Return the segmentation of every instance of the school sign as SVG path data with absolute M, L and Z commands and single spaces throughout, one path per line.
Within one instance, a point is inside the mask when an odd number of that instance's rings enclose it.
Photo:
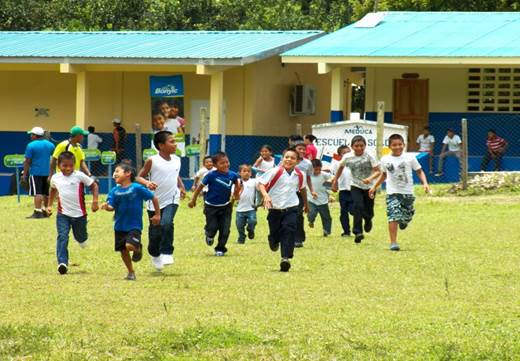
M 356 136 L 362 136 L 366 139 L 367 145 L 366 151 L 375 158 L 377 153 L 376 149 L 377 143 L 377 123 L 373 121 L 359 120 L 354 121 L 347 121 L 321 124 L 312 126 L 312 134 L 317 137 L 316 144 L 319 154 L 326 157 L 331 157 L 335 154 L 338 147 L 342 145 L 351 145 L 351 140 Z M 393 134 L 400 134 L 407 142 L 408 131 L 408 127 L 401 125 L 385 123 L 384 128 L 384 146 L 388 148 L 388 138 Z

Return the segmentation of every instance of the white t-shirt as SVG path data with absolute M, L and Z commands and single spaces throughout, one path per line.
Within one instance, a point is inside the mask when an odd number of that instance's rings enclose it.
M 74 171 L 69 176 L 65 176 L 62 172 L 55 173 L 52 177 L 50 183 L 50 187 L 58 190 L 58 213 L 71 217 L 76 218 L 84 216 L 87 214 L 85 205 L 84 190 L 84 186 L 91 186 L 94 181 L 85 174 L 79 171 Z
M 352 178 L 350 169 L 346 167 L 347 168 L 344 168 L 342 173 L 339 179 L 338 180 L 338 189 L 339 191 L 343 191 L 345 190 L 350 191 L 351 189 Z M 335 175 L 340 165 L 341 161 L 340 161 L 333 159 L 331 163 L 331 175 Z M 345 158 L 346 154 L 342 157 Z
M 240 181 L 242 189 L 240 196 L 240 198 L 238 202 L 236 212 L 245 212 L 250 211 L 255 209 L 256 197 L 256 189 L 257 181 L 255 178 L 251 178 L 244 183 L 241 179 Z
M 305 179 L 307 176 L 311 176 L 313 173 L 313 169 L 312 162 L 309 160 L 305 158 L 304 157 L 296 166 L 297 168 L 301 170 L 304 175 Z
M 170 155 L 171 159 L 169 160 L 164 159 L 161 155 L 157 154 L 150 157 L 152 164 L 149 177 L 149 181 L 156 183 L 157 187 L 153 194 L 158 198 L 160 208 L 162 209 L 171 204 L 179 204 L 180 196 L 180 192 L 178 188 L 178 179 L 181 166 L 181 161 L 179 157 L 175 155 Z M 147 210 L 154 210 L 153 201 L 147 201 Z
M 284 169 L 282 174 L 268 192 L 272 200 L 273 209 L 283 209 L 298 206 L 299 200 L 297 193 L 299 190 L 299 177 L 296 171 L 294 169 L 290 174 Z M 277 174 L 279 167 L 275 167 L 260 177 L 258 182 L 266 186 L 274 177 Z M 301 190 L 306 187 L 306 178 L 304 172 L 303 177 Z
M 91 133 L 87 135 L 87 139 L 88 149 L 98 149 L 99 145 L 99 144 L 103 142 L 102 138 L 96 134 L 92 133 Z
M 179 119 L 181 118 L 179 117 L 175 117 L 177 118 L 170 118 L 165 122 L 164 127 L 167 128 L 162 130 L 167 130 L 173 133 L 173 134 L 177 134 L 179 131 L 179 129 L 182 125 Z
M 362 189 L 366 190 L 371 188 L 372 184 L 364 184 L 362 180 L 372 175 L 373 169 L 378 166 L 377 162 L 373 157 L 367 153 L 363 153 L 361 156 L 357 156 L 352 152 L 346 154 L 342 160 L 341 163 L 344 167 L 348 167 L 351 171 L 352 178 L 352 186 Z
M 271 161 L 267 161 L 263 159 L 262 160 L 258 166 L 256 168 L 258 176 L 259 175 L 261 175 L 271 169 L 275 167 L 275 161 L 273 157 Z
M 197 177 L 200 183 L 205 176 L 211 171 L 216 170 L 216 168 L 208 169 L 206 167 L 202 167 L 196 172 L 195 177 Z M 208 191 L 208 187 L 206 186 L 205 186 L 202 191 L 202 192 L 206 193 Z
M 425 137 L 424 134 L 420 134 L 422 135 L 419 135 L 416 142 L 419 144 L 419 152 L 429 152 L 433 151 L 433 150 L 432 146 L 435 141 L 434 137 L 431 134 Z
M 447 136 L 446 135 L 443 141 L 443 144 L 447 144 L 449 149 L 447 150 L 457 152 L 455 151 L 460 151 L 460 144 L 462 143 L 461 139 L 458 135 L 454 135 L 451 139 Z
M 383 156 L 381 159 L 381 171 L 387 174 L 386 185 L 387 194 L 413 194 L 413 172 L 421 168 L 421 166 L 414 155 L 403 153 L 401 156 L 397 157 L 390 155 Z
M 325 186 L 325 182 L 330 182 L 332 177 L 331 175 L 324 172 L 322 172 L 318 175 L 314 175 L 310 176 L 314 191 L 317 193 L 317 199 L 314 199 L 310 193 L 308 193 L 308 201 L 316 205 L 321 205 L 328 204 L 329 200 L 329 194 L 328 190 Z

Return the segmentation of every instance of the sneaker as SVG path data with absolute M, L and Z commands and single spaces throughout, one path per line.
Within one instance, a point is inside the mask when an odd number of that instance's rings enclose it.
M 443 176 L 443 173 L 442 172 L 438 172 L 434 175 L 437 177 Z
M 58 270 L 58 272 L 62 275 L 66 274 L 68 270 L 68 269 L 67 265 L 63 263 L 60 263 L 57 270 Z
M 279 247 L 279 242 L 275 242 L 270 236 L 268 237 L 269 245 L 270 249 L 274 252 L 278 251 Z
M 29 216 L 25 218 L 28 219 L 38 219 L 45 218 L 45 215 L 44 217 L 43 212 L 39 212 L 35 211 Z
M 341 237 L 350 237 L 351 235 L 351 233 L 345 233 L 345 232 L 341 234 Z
M 403 230 L 407 228 L 408 224 L 406 223 L 399 223 L 399 229 Z
M 212 238 L 207 235 L 205 237 L 206 244 L 209 246 L 212 246 L 214 242 L 214 238 Z
M 220 251 L 215 251 L 215 256 L 218 257 L 222 257 L 226 254 L 224 252 Z
M 250 240 L 254 239 L 255 235 L 255 234 L 254 230 L 248 230 L 248 235 L 247 235 Z
M 142 247 L 140 244 L 136 249 L 134 245 L 134 249 L 132 256 L 132 261 L 135 262 L 139 262 L 142 258 Z
M 128 275 L 123 279 L 127 280 L 134 281 L 136 280 L 136 276 L 135 273 L 128 273 Z
M 239 238 L 237 241 L 238 244 L 245 244 L 245 239 Z
M 295 242 L 295 248 L 302 248 L 303 246 L 303 242 Z
M 174 263 L 174 259 L 173 254 L 161 254 L 160 256 L 162 264 L 165 265 L 173 265 Z
M 86 240 L 82 242 L 78 242 L 79 246 L 83 249 L 85 249 L 88 245 L 88 241 Z
M 364 235 L 362 234 L 356 234 L 355 237 L 354 242 L 358 244 L 362 242 L 361 241 L 364 239 Z
M 151 262 L 153 267 L 158 271 L 162 271 L 164 267 L 160 256 L 158 257 L 152 257 Z
M 364 230 L 367 234 L 368 233 L 372 230 L 373 224 L 371 219 L 367 219 L 366 221 L 365 219 L 364 226 Z
M 314 228 L 314 223 L 310 223 L 308 224 L 309 228 Z
M 400 251 L 400 246 L 396 243 L 394 243 L 390 245 L 390 250 L 393 251 Z
M 324 232 L 323 235 L 325 237 L 327 237 L 331 234 L 328 232 Z
M 283 257 L 280 263 L 280 272 L 288 272 L 291 267 L 291 265 L 289 259 Z

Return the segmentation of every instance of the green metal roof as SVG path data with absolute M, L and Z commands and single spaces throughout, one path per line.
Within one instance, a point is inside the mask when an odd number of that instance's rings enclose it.
M 132 63 L 155 64 L 218 64 L 241 65 L 279 54 L 323 34 L 321 31 L 171 31 L 166 32 L 0 32 L 0 62 L 40 62 L 53 63 L 80 60 L 84 63 Z
M 383 13 L 369 14 L 369 16 L 381 16 L 382 20 L 373 27 L 361 27 L 363 19 L 358 22 L 286 52 L 281 55 L 287 57 L 297 57 L 301 56 L 314 57 L 455 57 L 520 57 L 520 12 L 387 12 Z

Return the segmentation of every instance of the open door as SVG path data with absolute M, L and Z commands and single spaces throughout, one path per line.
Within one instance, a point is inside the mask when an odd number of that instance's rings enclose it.
M 416 138 L 422 133 L 424 127 L 428 126 L 429 104 L 429 81 L 426 79 L 394 79 L 393 106 L 393 123 L 408 126 L 408 138 L 407 142 L 409 150 L 417 150 Z

